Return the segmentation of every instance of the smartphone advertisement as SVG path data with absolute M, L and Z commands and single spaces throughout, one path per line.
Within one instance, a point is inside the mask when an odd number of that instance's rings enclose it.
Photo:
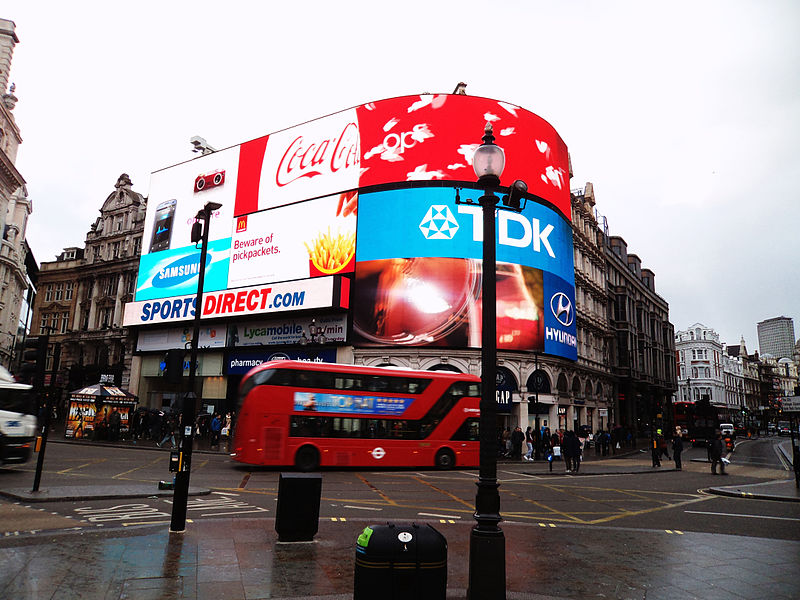
M 214 153 L 153 173 L 151 179 L 143 242 L 135 297 L 136 301 L 157 299 L 196 293 L 200 267 L 200 247 L 191 242 L 191 230 L 197 214 L 209 202 L 220 203 L 221 207 L 212 213 L 210 221 L 208 254 L 205 275 L 205 291 L 223 290 L 227 287 L 231 232 L 239 151 L 237 147 Z

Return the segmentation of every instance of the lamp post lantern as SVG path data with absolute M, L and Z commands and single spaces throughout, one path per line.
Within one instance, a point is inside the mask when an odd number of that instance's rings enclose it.
M 487 123 L 482 145 L 475 150 L 473 165 L 480 186 L 485 191 L 481 198 L 483 239 L 482 244 L 482 347 L 481 355 L 482 383 L 480 406 L 480 433 L 479 470 L 474 517 L 477 523 L 471 533 L 470 542 L 468 599 L 505 598 L 505 537 L 498 525 L 501 520 L 499 489 L 497 481 L 497 441 L 495 433 L 497 422 L 496 389 L 496 274 L 495 213 L 498 199 L 489 188 L 498 186 L 505 162 L 504 150 L 494 144 L 491 123 Z
M 185 530 L 190 473 L 193 444 L 196 406 L 195 385 L 203 291 L 211 215 L 222 206 L 218 203 L 208 202 L 197 214 L 195 222 L 192 226 L 191 240 L 196 244 L 200 240 L 201 246 L 197 293 L 196 294 L 190 356 L 190 366 L 188 390 L 184 397 L 182 413 L 178 471 L 175 476 L 175 481 L 170 528 L 170 532 L 180 533 Z

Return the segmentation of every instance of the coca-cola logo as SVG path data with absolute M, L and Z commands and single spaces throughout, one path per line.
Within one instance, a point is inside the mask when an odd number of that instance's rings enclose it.
M 344 169 L 358 166 L 360 162 L 360 137 L 357 123 L 349 122 L 337 136 L 320 140 L 309 140 L 301 134 L 294 138 L 287 148 L 278 165 L 276 176 L 276 184 L 281 188 L 299 179 L 310 178 L 327 173 L 332 174 Z

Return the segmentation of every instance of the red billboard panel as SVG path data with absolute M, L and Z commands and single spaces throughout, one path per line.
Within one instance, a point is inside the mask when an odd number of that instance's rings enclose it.
M 397 182 L 438 180 L 475 181 L 471 158 L 481 139 L 485 123 L 492 122 L 497 144 L 506 150 L 506 167 L 501 179 L 506 186 L 516 179 L 525 180 L 531 193 L 550 203 L 570 220 L 567 149 L 557 132 L 544 119 L 515 105 L 491 99 L 459 95 L 423 95 L 399 97 L 370 103 L 342 111 L 241 145 L 235 209 L 236 216 L 351 189 Z

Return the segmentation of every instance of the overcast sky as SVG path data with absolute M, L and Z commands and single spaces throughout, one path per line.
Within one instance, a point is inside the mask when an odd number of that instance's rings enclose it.
M 792 0 L 652 2 L 496 0 L 492 2 L 411 0 L 399 3 L 341 1 L 271 2 L 140 1 L 135 3 L 5 0 L 0 17 L 15 21 L 18 38 L 10 75 L 19 101 L 14 113 L 24 139 L 17 161 L 35 208 L 27 236 L 38 261 L 50 261 L 66 246 L 82 246 L 89 228 L 121 172 L 131 175 L 135 190 L 147 195 L 150 172 L 192 158 L 189 137 L 199 134 L 219 149 L 368 101 L 405 94 L 452 92 L 459 80 L 468 83 L 467 93 L 519 104 L 551 122 L 568 145 L 573 165 L 572 189 L 593 182 L 599 212 L 607 218 L 610 234 L 624 236 L 629 246 L 656 275 L 657 292 L 670 304 L 670 319 L 677 331 L 699 321 L 717 330 L 723 341 L 734 345 L 744 334 L 749 352 L 757 349 L 756 322 L 779 315 L 791 316 L 800 335 L 800 249 L 798 195 L 800 175 L 800 3 Z

